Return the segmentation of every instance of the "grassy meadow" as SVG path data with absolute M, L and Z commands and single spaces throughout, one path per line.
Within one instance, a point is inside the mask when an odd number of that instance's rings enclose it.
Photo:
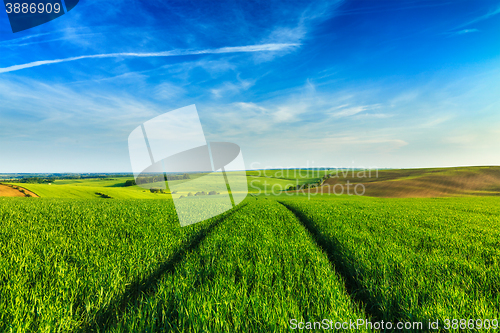
M 128 178 L 69 180 L 58 180 L 51 184 L 17 184 L 37 194 L 41 198 L 0 198 L 0 332 L 276 332 L 303 331 L 298 324 L 320 331 L 339 331 L 330 325 L 355 322 L 423 323 L 403 331 L 447 331 L 447 324 L 457 332 L 476 332 L 478 328 L 498 326 L 500 314 L 500 200 L 495 183 L 497 168 L 472 168 L 457 170 L 379 170 L 379 182 L 393 182 L 396 190 L 401 188 L 398 182 L 416 181 L 424 183 L 440 174 L 439 184 L 458 187 L 448 197 L 380 198 L 376 197 L 275 191 L 273 196 L 270 188 L 316 181 L 327 173 L 294 175 L 279 171 L 249 172 L 249 196 L 237 207 L 211 219 L 186 227 L 180 227 L 170 193 L 152 193 L 138 186 L 122 187 Z M 377 332 L 398 330 L 363 324 L 355 329 L 349 325 L 345 331 Z M 460 192 L 458 178 L 476 186 L 483 195 L 464 189 Z M 439 323 L 439 329 L 429 329 L 428 321 Z M 346 179 L 339 176 L 332 184 L 345 183 Z M 103 199 L 97 192 L 109 195 L 112 199 Z
M 124 178 L 100 179 L 81 179 L 58 180 L 50 184 L 6 183 L 21 187 L 29 190 L 44 198 L 71 198 L 94 199 L 100 199 L 100 196 L 95 193 L 103 193 L 115 199 L 170 199 L 174 197 L 186 196 L 190 192 L 197 192 L 196 188 L 187 186 L 185 191 L 172 194 L 168 188 L 168 185 L 174 186 L 187 181 L 181 180 L 174 180 L 167 183 L 166 193 L 152 193 L 148 190 L 137 185 L 131 186 L 124 186 L 126 181 L 134 178 Z M 292 179 L 259 176 L 254 172 L 249 172 L 247 179 L 249 193 L 257 194 L 269 192 L 273 190 L 277 193 L 285 189 L 290 185 L 303 184 L 315 179 L 314 177 L 306 178 L 304 177 L 296 180 Z M 162 182 L 150 183 L 150 187 L 160 187 Z

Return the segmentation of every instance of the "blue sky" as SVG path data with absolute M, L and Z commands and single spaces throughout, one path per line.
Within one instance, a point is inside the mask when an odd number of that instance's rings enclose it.
M 0 15 L 0 172 L 131 172 L 126 138 L 134 128 L 157 115 L 195 103 L 208 141 L 233 141 L 241 146 L 247 168 L 319 166 L 352 167 L 415 167 L 477 165 L 500 165 L 500 1 L 289 1 L 283 2 L 261 1 L 80 1 L 79 5 L 63 16 L 46 24 L 15 34 L 11 32 L 6 13 Z

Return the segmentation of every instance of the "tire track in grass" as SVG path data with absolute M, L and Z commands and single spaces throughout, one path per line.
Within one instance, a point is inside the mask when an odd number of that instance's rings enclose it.
M 101 332 L 106 331 L 108 327 L 116 324 L 119 320 L 120 316 L 129 304 L 134 303 L 140 298 L 142 294 L 154 295 L 156 288 L 162 277 L 166 274 L 174 272 L 176 266 L 180 263 L 187 253 L 196 249 L 218 224 L 244 207 L 246 203 L 243 204 L 228 212 L 220 215 L 209 225 L 203 229 L 195 236 L 183 246 L 173 253 L 169 259 L 159 264 L 155 270 L 146 277 L 130 284 L 122 295 L 110 303 L 108 307 L 97 313 L 94 320 L 83 325 L 77 332 Z
M 339 198 L 334 200 L 324 196 L 311 201 L 288 199 L 282 200 L 303 219 L 326 245 L 333 258 L 339 258 L 340 268 L 359 286 L 360 300 L 366 300 L 374 314 L 380 311 L 384 321 L 420 323 L 424 327 L 414 326 L 407 331 L 445 331 L 446 319 L 498 318 L 499 291 L 498 239 L 499 215 L 479 214 L 482 210 L 493 212 L 499 201 L 486 198 L 404 199 Z M 428 327 L 428 321 L 439 322 L 439 328 Z M 470 210 L 465 214 L 457 213 L 456 208 Z M 462 326 L 461 331 L 473 331 Z
M 371 317 L 373 321 L 381 321 L 383 318 L 382 311 L 377 303 L 373 299 L 366 288 L 350 273 L 353 270 L 349 267 L 349 263 L 354 261 L 350 258 L 345 258 L 346 253 L 343 251 L 342 246 L 337 239 L 331 239 L 324 236 L 307 218 L 304 214 L 293 207 L 281 201 L 277 201 L 291 212 L 304 227 L 309 232 L 319 248 L 326 254 L 334 270 L 343 278 L 345 285 L 345 289 L 352 299 L 356 303 L 364 310 L 366 317 Z
M 346 292 L 341 277 L 332 270 L 330 262 L 324 252 L 312 241 L 311 236 L 290 211 L 273 200 L 250 201 L 244 208 L 220 223 L 197 248 L 187 254 L 171 274 L 165 274 L 153 295 L 142 294 L 142 299 L 128 307 L 127 312 L 121 314 L 120 321 L 115 327 L 107 327 L 112 333 L 133 332 L 222 332 L 226 333 L 241 332 L 289 332 L 301 326 L 314 325 L 314 332 L 325 328 L 323 320 L 346 323 L 365 317 Z M 370 331 L 361 327 L 360 332 Z M 292 327 L 295 318 L 296 328 Z

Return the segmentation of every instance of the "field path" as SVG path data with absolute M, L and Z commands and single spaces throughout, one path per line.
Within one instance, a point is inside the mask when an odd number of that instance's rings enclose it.
M 325 237 L 318 228 L 311 223 L 303 213 L 285 202 L 277 201 L 293 214 L 297 220 L 309 233 L 320 250 L 326 254 L 331 264 L 333 270 L 339 274 L 345 283 L 345 288 L 347 293 L 351 298 L 354 303 L 358 304 L 363 311 L 366 318 L 371 318 L 378 321 L 383 319 L 382 309 L 379 308 L 377 302 L 373 299 L 369 293 L 349 271 L 347 263 L 352 262 L 352 258 L 345 258 L 346 254 L 338 240 Z
M 6 185 L 4 185 L 0 184 L 0 197 L 25 197 L 25 193 L 20 192 L 21 189 L 32 196 L 33 197 L 39 197 L 39 196 L 32 192 L 28 190 L 18 186 L 15 186 L 18 188 L 13 188 Z
M 158 263 L 157 267 L 150 274 L 143 278 L 129 283 L 125 292 L 113 299 L 107 307 L 100 310 L 92 322 L 85 323 L 82 328 L 76 331 L 81 333 L 88 332 L 99 332 L 105 329 L 111 325 L 116 325 L 128 307 L 137 303 L 141 296 L 145 294 L 154 295 L 163 276 L 174 272 L 176 268 L 186 256 L 188 252 L 196 250 L 205 239 L 222 221 L 235 213 L 248 204 L 244 203 L 236 208 L 225 212 L 214 218 L 214 221 L 202 229 L 195 235 L 185 243 L 180 246 L 178 250 L 173 253 L 168 260 Z

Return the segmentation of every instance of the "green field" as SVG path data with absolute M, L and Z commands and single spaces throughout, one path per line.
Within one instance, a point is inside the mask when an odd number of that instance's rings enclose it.
M 491 195 L 441 198 L 378 198 L 359 196 L 280 192 L 277 187 L 317 181 L 316 175 L 304 176 L 268 171 L 266 175 L 252 170 L 248 177 L 250 196 L 236 208 L 209 220 L 181 228 L 169 193 L 153 193 L 138 186 L 123 187 L 126 178 L 71 180 L 57 180 L 53 185 L 16 183 L 38 194 L 40 198 L 0 198 L 0 332 L 287 332 L 304 324 L 321 331 L 330 325 L 362 321 L 358 329 L 345 331 L 389 331 L 365 323 L 409 323 L 406 331 L 446 331 L 447 325 L 459 331 L 475 332 L 471 325 L 496 326 L 500 315 L 500 197 Z M 398 182 L 398 178 L 417 178 L 444 171 L 428 170 L 381 171 L 381 182 Z M 498 172 L 492 168 L 481 169 L 460 169 L 461 173 Z M 428 330 L 428 321 L 440 323 L 440 330 Z M 441 180 L 452 184 L 457 171 L 445 170 L 453 178 Z M 113 199 L 104 199 L 95 192 L 107 194 Z
M 124 187 L 125 181 L 131 178 L 116 178 L 111 180 L 103 179 L 87 179 L 81 180 L 77 179 L 65 180 L 58 180 L 51 184 L 39 184 L 17 183 L 11 183 L 14 185 L 23 187 L 33 192 L 39 196 L 45 198 L 72 198 L 95 199 L 101 199 L 96 193 L 102 193 L 117 199 L 149 199 L 170 198 L 170 194 L 160 194 L 152 193 L 146 189 L 136 186 L 132 186 Z
M 342 322 L 358 319 L 391 322 L 424 322 L 439 320 L 443 326 L 446 319 L 498 319 L 500 312 L 500 199 L 494 198 L 387 199 L 327 195 L 311 197 L 294 195 L 248 197 L 239 207 L 213 219 L 184 228 L 179 226 L 171 200 L 103 199 L 0 198 L 0 296 L 0 331 L 27 332 L 79 331 L 148 332 L 165 330 L 183 332 L 219 332 L 290 331 L 290 320 L 306 323 L 327 319 Z
M 364 184 L 365 191 L 364 195 L 378 197 L 431 197 L 454 196 L 500 196 L 500 167 L 491 166 L 489 167 L 474 167 L 380 170 L 356 170 L 342 169 L 316 170 L 296 169 L 247 171 L 248 192 L 254 195 L 263 194 L 277 195 L 289 187 L 316 182 L 328 173 L 336 176 L 326 180 L 320 191 L 335 193 L 334 185 L 344 185 L 348 182 L 354 185 L 359 183 Z M 24 187 L 41 197 L 50 198 L 74 198 L 97 199 L 102 197 L 95 193 L 102 193 L 116 199 L 171 199 L 197 191 L 195 187 L 189 189 L 189 181 L 183 180 L 168 181 L 166 193 L 152 193 L 139 186 L 124 186 L 126 181 L 134 178 L 118 177 L 110 179 L 59 179 L 50 185 L 44 184 L 12 183 L 14 185 Z M 187 183 L 183 191 L 171 194 L 168 188 L 168 183 L 173 187 L 181 183 Z M 217 174 L 207 175 L 207 183 Z M 161 182 L 150 184 L 154 187 L 161 187 Z M 192 174 L 193 179 L 203 176 L 203 174 Z
M 320 245 L 330 257 L 359 302 L 366 304 L 367 313 L 387 321 L 436 320 L 443 322 L 448 318 L 483 318 L 498 319 L 500 314 L 500 213 L 500 200 L 496 198 L 383 199 L 352 198 L 332 200 L 327 197 L 317 197 L 310 201 L 294 198 L 280 201 L 295 214 L 315 237 Z
M 191 191 L 198 191 L 194 187 L 191 189 L 187 186 L 185 191 L 171 194 L 167 187 L 166 194 L 156 193 L 152 193 L 148 190 L 139 186 L 124 186 L 125 181 L 134 178 L 115 178 L 113 179 L 84 179 L 58 180 L 53 183 L 47 184 L 9 183 L 16 186 L 20 186 L 27 189 L 44 198 L 68 198 L 101 199 L 96 193 L 102 193 L 108 195 L 114 199 L 169 199 L 183 195 L 187 195 Z M 247 180 L 249 193 L 258 194 L 269 192 L 279 193 L 291 185 L 302 184 L 316 179 L 311 172 L 311 178 L 304 177 L 297 179 L 292 179 L 258 176 L 258 172 L 248 172 Z M 169 181 L 168 184 L 177 185 L 186 181 L 179 180 L 177 181 Z M 160 187 L 160 182 L 151 184 L 152 187 Z

